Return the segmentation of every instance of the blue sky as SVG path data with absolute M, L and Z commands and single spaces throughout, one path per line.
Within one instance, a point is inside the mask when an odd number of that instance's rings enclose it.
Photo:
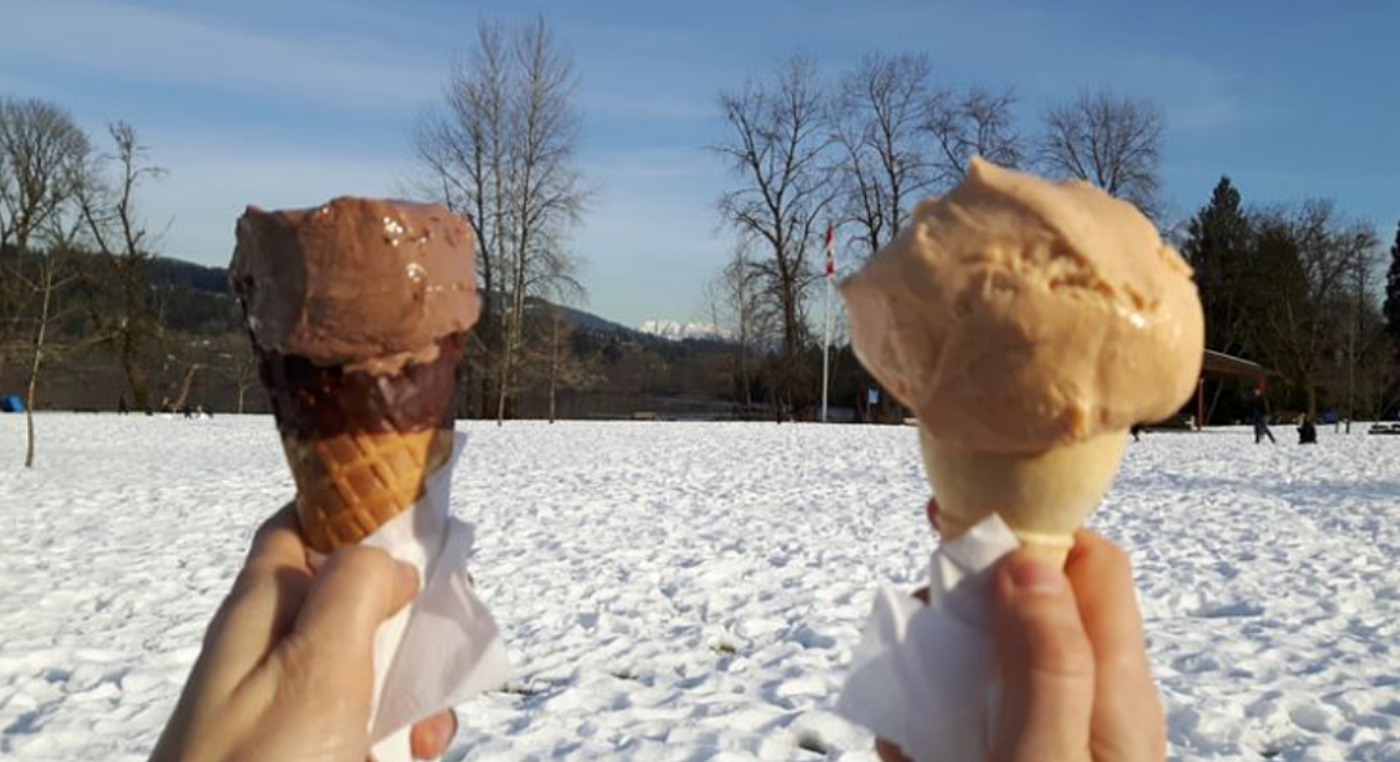
M 1250 203 L 1332 197 L 1346 213 L 1375 222 L 1388 243 L 1400 214 L 1400 71 L 1395 52 L 1400 3 L 1158 2 L 836 2 L 829 0 L 716 0 L 712 2 L 369 2 L 365 0 L 0 0 L 0 94 L 43 97 L 67 106 L 94 135 L 118 117 L 134 124 L 168 175 L 140 198 L 148 221 L 163 232 L 162 254 L 222 266 L 232 252 L 234 221 L 245 205 L 309 206 L 338 194 L 395 195 L 416 175 L 410 136 L 419 113 L 436 101 L 450 61 L 470 40 L 479 17 L 523 19 L 541 11 L 577 57 L 584 121 L 581 161 L 589 182 L 602 191 L 570 243 L 584 259 L 590 310 L 631 325 L 646 319 L 704 319 L 703 285 L 721 265 L 731 245 L 713 209 L 728 181 L 722 163 L 703 149 L 724 135 L 715 104 L 720 89 L 736 88 L 798 50 L 817 57 L 832 77 L 869 52 L 927 52 L 942 83 L 1017 88 L 1021 120 L 1030 127 L 1048 103 L 1097 86 L 1155 99 L 1168 115 L 1162 176 L 1173 213 L 1183 217 L 1203 203 L 1221 173 L 1230 173 Z

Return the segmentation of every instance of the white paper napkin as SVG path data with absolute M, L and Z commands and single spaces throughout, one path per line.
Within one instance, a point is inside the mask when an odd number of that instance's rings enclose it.
M 413 506 L 363 540 L 363 544 L 379 548 L 399 560 L 414 564 L 420 572 L 421 587 L 415 601 L 382 625 L 376 634 L 374 653 L 375 692 L 368 728 L 375 762 L 410 762 L 409 734 L 412 723 L 504 683 L 511 670 L 495 620 L 474 591 L 466 566 L 473 548 L 474 526 L 451 517 L 450 492 L 451 472 L 467 441 L 466 435 L 459 432 L 454 435 L 453 453 L 446 463 L 427 477 L 424 494 Z
M 991 605 L 992 566 L 1019 543 L 1002 520 L 993 514 L 951 543 L 945 544 L 932 554 L 929 573 L 930 604 L 925 606 L 908 594 L 885 587 L 877 593 L 836 712 L 900 746 L 905 755 L 916 762 L 981 762 L 986 759 L 999 698 L 988 622 Z

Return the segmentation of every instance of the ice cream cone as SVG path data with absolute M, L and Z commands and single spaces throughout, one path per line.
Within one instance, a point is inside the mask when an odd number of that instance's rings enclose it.
M 1160 421 L 1175 413 L 1196 387 L 1205 339 L 1202 310 L 1190 267 L 1137 208 L 1083 182 L 1055 183 L 973 159 L 962 182 L 945 197 L 919 202 L 906 226 L 841 287 L 849 309 L 853 351 L 872 375 L 919 419 L 924 463 L 939 503 L 944 538 L 954 538 L 991 513 L 998 514 L 1027 547 L 1063 560 L 1078 528 L 1104 495 L 1122 458 L 1128 430 L 1134 423 Z
M 296 509 L 309 546 L 323 553 L 364 538 L 408 508 L 421 496 L 425 479 L 451 455 L 456 368 L 465 348 L 465 336 L 481 310 L 473 267 L 474 238 L 469 224 L 441 206 L 342 196 L 316 208 L 266 212 L 251 206 L 239 221 L 229 280 L 241 303 L 257 355 L 261 380 L 269 393 L 285 453 L 297 485 Z
M 450 457 L 453 435 L 452 429 L 435 428 L 424 431 L 406 432 L 356 432 L 318 439 L 283 438 L 284 450 L 297 486 L 296 509 L 307 544 L 322 553 L 343 545 L 356 543 L 412 505 L 421 495 L 425 478 Z
M 437 356 L 428 362 L 405 365 L 397 373 L 383 374 L 337 366 L 323 367 L 301 357 L 267 353 L 260 354 L 260 371 L 271 396 L 285 454 L 297 486 L 296 507 L 304 536 L 312 548 L 325 554 L 341 546 L 359 541 L 408 508 L 420 497 L 425 479 L 450 456 L 452 446 L 455 369 L 465 344 L 464 334 L 453 334 L 437 342 Z
M 939 530 L 944 541 L 952 540 L 992 513 L 999 515 L 1026 548 L 1062 565 L 1073 543 L 1073 535 L 1102 498 L 1117 471 L 1126 444 L 1127 432 L 1112 431 L 1036 454 L 1008 454 L 971 451 L 942 443 L 921 426 L 920 439 L 925 468 L 939 504 Z

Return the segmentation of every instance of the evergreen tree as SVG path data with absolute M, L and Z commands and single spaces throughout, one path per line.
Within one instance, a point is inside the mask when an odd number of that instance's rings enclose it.
M 1188 238 L 1183 247 L 1183 253 L 1194 269 L 1205 318 L 1207 347 L 1232 354 L 1247 353 L 1251 338 L 1256 332 L 1252 323 L 1258 312 L 1250 310 L 1249 305 L 1255 298 L 1257 278 L 1251 278 L 1251 222 L 1242 209 L 1241 196 L 1227 176 L 1222 176 L 1208 203 L 1188 223 Z
M 1391 249 L 1391 260 L 1386 279 L 1386 294 L 1384 304 L 1384 314 L 1387 334 L 1390 336 L 1398 351 L 1400 351 L 1400 224 L 1398 224 L 1395 242 Z

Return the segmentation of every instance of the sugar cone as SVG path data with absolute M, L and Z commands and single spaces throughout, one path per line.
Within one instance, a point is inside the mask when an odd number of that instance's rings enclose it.
M 926 470 L 939 505 L 939 531 L 945 541 L 955 538 L 993 512 L 1001 517 L 1026 548 L 1062 564 L 1073 544 L 1073 534 L 1102 499 L 1118 469 L 1126 444 L 1127 432 L 1114 431 L 1034 455 L 1009 455 L 968 451 L 942 443 L 921 426 L 920 441 Z
M 296 507 L 302 530 L 310 547 L 325 554 L 338 547 L 359 541 L 412 505 L 421 495 L 425 478 L 450 457 L 453 437 L 452 429 L 434 428 L 424 431 L 400 432 L 356 432 L 311 439 L 283 436 L 283 447 L 297 486 Z

